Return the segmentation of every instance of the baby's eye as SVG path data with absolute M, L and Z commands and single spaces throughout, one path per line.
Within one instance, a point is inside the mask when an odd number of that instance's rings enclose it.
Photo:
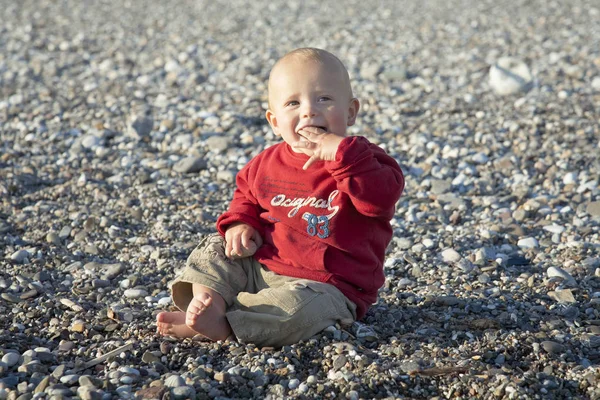
M 321 96 L 320 98 L 319 96 L 319 101 L 323 102 L 324 101 L 328 101 L 332 99 L 328 96 Z
M 286 105 L 287 106 L 295 106 L 299 105 L 299 102 L 297 101 L 292 100 L 292 101 L 287 102 Z

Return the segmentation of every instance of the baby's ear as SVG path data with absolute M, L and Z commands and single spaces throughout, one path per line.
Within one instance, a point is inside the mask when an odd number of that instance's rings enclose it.
M 349 108 L 347 124 L 347 126 L 351 126 L 354 125 L 360 106 L 359 100 L 353 97 L 350 101 Z
M 278 129 L 277 119 L 274 113 L 269 109 L 268 109 L 265 114 L 266 118 L 274 133 L 278 136 L 280 136 Z

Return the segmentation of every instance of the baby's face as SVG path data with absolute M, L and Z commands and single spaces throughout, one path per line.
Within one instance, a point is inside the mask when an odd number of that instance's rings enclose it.
M 297 133 L 302 129 L 308 127 L 320 128 L 323 133 L 327 132 L 342 136 L 346 136 L 347 127 L 354 124 L 359 105 L 357 100 L 353 98 L 349 84 L 339 66 L 330 61 L 321 63 L 308 59 L 291 58 L 278 65 L 271 77 L 269 88 L 269 99 L 270 107 L 266 114 L 268 120 L 275 134 L 282 137 L 285 142 L 289 144 L 305 139 Z M 295 148 L 294 151 L 302 152 Z

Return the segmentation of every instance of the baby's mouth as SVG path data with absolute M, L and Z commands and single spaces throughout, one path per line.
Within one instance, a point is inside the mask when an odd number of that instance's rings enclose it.
M 321 130 L 325 132 L 318 132 L 321 133 L 326 133 L 328 132 L 327 127 L 323 126 L 314 126 L 310 125 L 312 126 L 305 126 L 300 129 L 300 130 L 308 128 L 316 128 Z

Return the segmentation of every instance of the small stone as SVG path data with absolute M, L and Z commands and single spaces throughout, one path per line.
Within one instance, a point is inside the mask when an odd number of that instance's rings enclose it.
M 94 378 L 87 375 L 84 375 L 80 377 L 78 381 L 80 386 L 85 386 L 93 388 L 97 388 L 101 387 L 102 383 L 99 379 Z
M 174 171 L 185 174 L 190 173 L 196 173 L 202 170 L 207 168 L 207 162 L 204 158 L 198 157 L 188 157 L 181 160 L 174 164 L 173 169 Z
M 460 261 L 462 257 L 456 250 L 450 248 L 443 251 L 442 251 L 441 255 L 443 260 L 448 263 L 452 263 Z
M 143 399 L 151 400 L 158 399 L 162 399 L 168 389 L 163 386 L 152 386 L 147 388 L 140 390 L 136 392 L 136 398 Z
M 226 382 L 229 380 L 230 376 L 227 372 L 218 372 L 214 374 L 214 379 L 219 382 L 221 383 Z
M 501 57 L 495 64 L 491 66 L 489 73 L 489 83 L 494 92 L 500 95 L 509 95 L 528 90 L 530 88 L 532 81 L 532 75 L 527 65 L 521 60 L 511 57 Z
M 335 371 L 339 370 L 340 369 L 346 364 L 347 360 L 346 356 L 342 355 L 340 355 L 335 357 L 334 358 L 333 363 L 333 367 Z
M 114 263 L 116 264 L 111 264 L 103 265 L 101 270 L 101 274 L 103 278 L 104 279 L 111 280 L 115 278 L 119 275 L 124 271 L 124 267 L 123 264 L 119 263 Z
M 100 400 L 104 397 L 102 391 L 94 389 L 94 388 L 86 386 L 82 386 L 77 388 L 77 395 L 83 400 Z
M 153 119 L 143 116 L 137 116 L 133 118 L 130 127 L 128 131 L 129 136 L 136 137 L 134 138 L 140 139 L 150 134 L 153 128 Z
M 575 282 L 575 279 L 567 272 L 562 269 L 557 267 L 552 266 L 547 269 L 547 276 L 550 277 L 559 277 L 567 281 L 571 282 Z
M 70 235 L 72 230 L 71 226 L 70 226 L 66 225 L 68 226 L 64 226 L 60 231 L 58 235 L 61 240 L 67 239 Z
M 160 362 L 160 357 L 159 357 L 155 355 L 151 352 L 149 351 L 145 351 L 142 357 L 142 361 L 149 364 L 153 362 Z
M 59 345 L 58 350 L 62 352 L 67 352 L 71 350 L 75 347 L 75 343 L 72 341 L 64 340 L 59 343 Z
M 60 379 L 64 374 L 66 369 L 66 365 L 62 364 L 57 367 L 56 367 L 52 373 L 52 376 L 57 379 Z
M 231 145 L 231 138 L 224 136 L 215 135 L 210 137 L 206 140 L 206 144 L 210 150 L 214 152 L 221 153 L 227 150 Z
M 589 202 L 586 207 L 586 212 L 591 215 L 589 216 L 596 217 L 600 217 L 600 201 L 592 201 L 594 202 Z
M 552 225 L 547 225 L 543 227 L 544 230 L 552 233 L 559 234 L 563 233 L 565 230 L 566 229 L 562 226 L 555 224 L 550 224 Z
M 165 379 L 164 383 L 166 387 L 173 388 L 184 386 L 185 386 L 185 381 L 181 376 L 177 375 L 171 375 Z
M 23 263 L 30 255 L 28 251 L 23 249 L 15 252 L 10 256 L 10 259 L 18 263 Z
M 454 306 L 460 303 L 460 301 L 457 297 L 453 296 L 440 296 L 435 298 L 435 304 L 439 306 L 446 306 L 444 307 L 450 306 Z
M 547 352 L 554 355 L 556 354 L 560 354 L 565 352 L 565 346 L 559 343 L 552 341 L 544 341 L 542 342 L 541 343 L 541 347 Z
M 531 249 L 538 248 L 539 246 L 538 240 L 532 237 L 528 237 L 526 238 L 520 239 L 517 244 L 520 248 L 525 249 Z
M 11 293 L 2 293 L 0 296 L 3 299 L 11 303 L 18 303 L 22 301 L 22 300 L 20 297 L 16 296 Z
M 49 232 L 46 236 L 46 240 L 47 242 L 58 246 L 59 245 L 61 244 L 61 240 L 59 236 L 56 232 Z
M 65 375 L 60 378 L 60 382 L 68 386 L 72 386 L 79 382 L 79 380 L 80 376 L 75 374 L 71 374 L 69 375 Z
M 449 191 L 452 185 L 451 182 L 446 180 L 432 179 L 431 182 L 431 193 L 436 194 L 441 194 L 445 193 Z
M 566 289 L 562 290 L 557 290 L 548 292 L 548 295 L 557 301 L 561 303 L 576 303 L 576 301 L 571 290 L 569 289 Z
M 18 353 L 12 352 L 7 352 L 2 358 L 2 362 L 4 362 L 9 368 L 12 367 L 18 363 L 21 357 Z
M 300 382 L 299 379 L 293 378 L 295 379 L 291 379 L 288 384 L 288 388 L 291 390 L 293 390 L 299 387 L 300 386 Z
M 178 400 L 193 399 L 196 397 L 196 393 L 193 387 L 187 386 L 180 386 L 182 387 L 177 387 L 172 389 L 171 392 L 175 400 Z
M 134 289 L 129 289 L 125 290 L 124 295 L 126 297 L 130 299 L 142 298 L 148 295 L 148 294 L 147 290 L 139 288 L 132 288 Z
M 418 362 L 412 361 L 404 361 L 399 364 L 400 369 L 404 372 L 408 374 L 420 371 L 422 369 L 421 368 Z
M 76 332 L 84 332 L 86 328 L 85 321 L 81 320 L 75 320 L 71 325 L 71 331 Z
M 45 391 L 49 384 L 50 378 L 50 376 L 46 376 L 40 381 L 34 390 L 34 393 L 42 393 Z

